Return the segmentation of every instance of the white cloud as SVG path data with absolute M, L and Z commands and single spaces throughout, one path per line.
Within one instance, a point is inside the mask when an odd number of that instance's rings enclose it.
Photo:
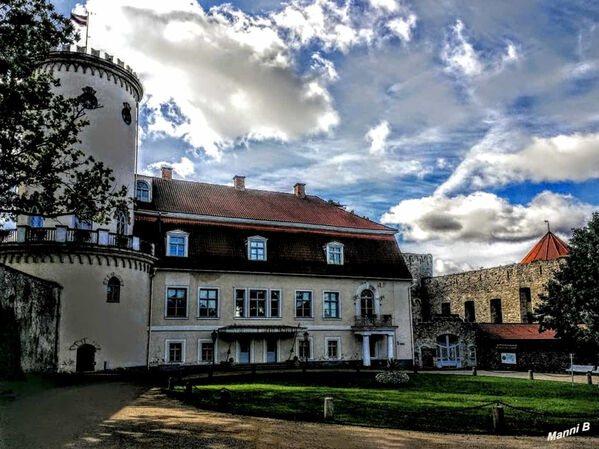
M 153 175 L 159 172 L 162 167 L 170 167 L 173 169 L 174 173 L 185 179 L 195 174 L 195 167 L 193 161 L 186 157 L 182 157 L 179 162 L 175 162 L 159 161 L 153 163 L 147 166 L 146 170 L 143 170 L 142 173 L 149 175 Z
M 514 242 L 531 239 L 543 234 L 545 229 L 544 220 L 549 220 L 554 231 L 568 234 L 570 228 L 579 226 L 585 223 L 595 206 L 580 202 L 570 195 L 563 195 L 546 191 L 537 195 L 526 205 L 514 204 L 491 193 L 479 192 L 451 197 L 440 195 L 402 201 L 383 215 L 382 222 L 400 225 L 403 238 L 408 241 L 469 241 L 490 243 L 503 241 Z
M 387 27 L 391 30 L 398 36 L 402 38 L 405 42 L 409 42 L 412 37 L 412 30 L 416 25 L 417 18 L 415 14 L 411 14 L 406 18 L 401 17 L 393 19 L 388 22 Z
M 378 8 L 385 9 L 389 11 L 397 11 L 399 7 L 398 2 L 395 0 L 370 0 L 370 3 L 373 7 Z
M 552 137 L 534 137 L 530 138 L 515 130 L 510 129 L 508 124 L 503 123 L 493 127 L 481 141 L 470 150 L 447 181 L 437 188 L 436 194 L 446 194 L 463 189 L 477 189 L 527 181 L 539 182 L 548 181 L 582 181 L 599 177 L 599 133 L 563 135 Z
M 389 123 L 385 119 L 376 126 L 370 129 L 364 137 L 371 142 L 369 152 L 374 155 L 381 155 L 385 153 L 386 147 L 386 141 L 391 131 Z
M 451 38 L 446 41 L 441 57 L 447 63 L 446 70 L 449 72 L 463 74 L 470 77 L 478 75 L 483 71 L 483 65 L 479 60 L 478 56 L 473 48 L 464 35 L 464 26 L 461 20 L 458 19 L 455 24 L 451 28 Z

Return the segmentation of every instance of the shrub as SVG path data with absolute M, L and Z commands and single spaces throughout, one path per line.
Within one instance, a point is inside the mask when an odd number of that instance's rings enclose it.
M 375 378 L 377 382 L 384 385 L 397 386 L 408 383 L 409 381 L 409 377 L 406 373 L 399 371 L 382 371 L 377 374 Z

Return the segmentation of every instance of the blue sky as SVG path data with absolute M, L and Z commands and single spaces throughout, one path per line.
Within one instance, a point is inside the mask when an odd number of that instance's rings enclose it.
M 234 174 L 245 175 L 248 187 L 290 191 L 295 182 L 306 182 L 308 193 L 341 202 L 356 213 L 398 227 L 400 247 L 405 251 L 433 253 L 438 273 L 519 261 L 546 229 L 544 219 L 564 238 L 571 227 L 582 226 L 599 203 L 599 2 L 501 1 L 294 0 L 286 3 L 264 0 L 230 2 L 179 0 L 89 0 L 91 45 L 121 57 L 138 72 L 146 90 L 141 117 L 140 172 L 156 174 L 164 162 L 172 165 L 178 178 L 230 184 Z M 59 11 L 67 15 L 77 2 L 54 1 Z

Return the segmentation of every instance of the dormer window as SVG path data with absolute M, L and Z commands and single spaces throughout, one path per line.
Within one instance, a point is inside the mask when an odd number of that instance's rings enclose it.
M 136 184 L 136 199 L 139 201 L 146 202 L 150 202 L 150 187 L 148 183 L 148 182 L 142 180 L 138 180 Z
M 182 231 L 172 231 L 167 233 L 167 242 L 166 255 L 173 257 L 188 257 L 188 234 Z
M 248 238 L 248 260 L 265 261 L 267 258 L 267 239 L 259 236 L 256 236 Z
M 327 264 L 343 265 L 344 261 L 343 248 L 343 244 L 336 242 L 329 242 L 326 247 L 327 257 Z

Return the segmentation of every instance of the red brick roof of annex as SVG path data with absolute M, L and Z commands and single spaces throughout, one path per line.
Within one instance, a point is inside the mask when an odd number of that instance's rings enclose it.
M 486 323 L 480 323 L 479 326 L 481 330 L 487 334 L 490 339 L 495 340 L 555 340 L 556 338 L 555 330 L 546 330 L 540 333 L 539 330 L 539 324 L 511 323 L 496 324 Z
M 252 189 L 238 190 L 230 186 L 178 180 L 165 180 L 161 178 L 139 177 L 152 182 L 152 201 L 148 203 L 138 203 L 137 209 L 215 217 L 231 218 L 329 226 L 343 228 L 361 229 L 371 231 L 385 231 L 392 233 L 397 230 L 349 212 L 316 196 L 307 195 L 303 199 L 293 194 Z
M 552 232 L 548 231 L 539 241 L 527 255 L 522 259 L 521 264 L 529 263 L 535 261 L 541 261 L 552 260 L 567 256 L 569 253 L 569 249 L 567 245 Z

